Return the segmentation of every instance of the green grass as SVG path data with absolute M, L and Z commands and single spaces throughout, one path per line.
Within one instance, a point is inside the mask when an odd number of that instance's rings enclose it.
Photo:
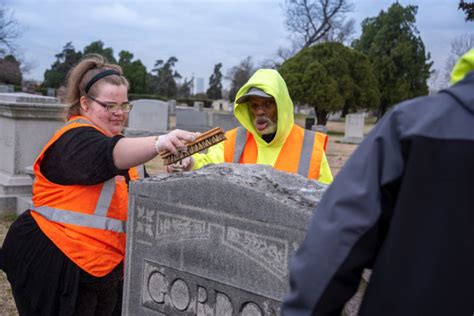
M 328 134 L 330 136 L 344 136 L 345 133 L 344 132 L 334 131 L 328 131 L 327 135 Z
M 3 214 L 0 216 L 2 221 L 10 222 L 14 222 L 18 217 L 19 216 L 15 213 L 5 213 L 7 214 Z

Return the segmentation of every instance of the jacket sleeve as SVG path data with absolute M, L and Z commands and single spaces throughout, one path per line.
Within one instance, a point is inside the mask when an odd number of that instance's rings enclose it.
M 282 308 L 282 315 L 333 315 L 341 312 L 345 304 L 356 291 L 364 268 L 370 267 L 376 252 L 378 239 L 377 230 L 383 207 L 382 202 L 386 187 L 400 179 L 403 169 L 403 158 L 397 125 L 397 114 L 395 110 L 386 115 L 360 145 L 339 173 L 324 195 L 313 216 L 305 238 L 297 251 L 290 261 L 290 292 L 286 295 Z
M 193 155 L 194 163 L 193 170 L 199 169 L 206 165 L 211 164 L 225 163 L 224 154 L 224 142 L 221 142 L 209 148 L 207 153 L 206 154 L 202 154 L 198 153 Z
M 319 176 L 318 181 L 325 184 L 329 184 L 332 183 L 333 179 L 333 177 L 327 158 L 325 153 L 323 153 L 323 155 L 321 163 Z

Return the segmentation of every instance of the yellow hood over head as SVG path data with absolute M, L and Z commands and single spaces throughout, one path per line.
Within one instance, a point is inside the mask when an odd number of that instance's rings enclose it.
M 248 92 L 249 89 L 255 87 L 274 97 L 276 103 L 278 116 L 277 129 L 275 136 L 271 143 L 266 143 L 257 132 L 253 122 L 253 118 L 249 108 L 248 102 L 238 104 L 234 103 L 234 112 L 235 116 L 239 121 L 254 137 L 257 142 L 262 146 L 277 146 L 282 145 L 293 127 L 294 121 L 294 113 L 293 104 L 288 91 L 285 81 L 277 71 L 272 69 L 260 69 L 254 73 L 245 85 L 240 88 L 236 95 L 235 100 L 237 100 Z

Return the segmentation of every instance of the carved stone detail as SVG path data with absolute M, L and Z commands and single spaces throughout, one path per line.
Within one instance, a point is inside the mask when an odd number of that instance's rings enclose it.
M 136 228 L 136 232 L 147 236 L 152 237 L 154 236 L 153 229 L 153 222 L 154 222 L 153 218 L 155 211 L 153 210 L 149 210 L 142 206 L 138 206 L 137 209 L 137 218 L 136 222 L 137 224 Z
M 158 212 L 156 234 L 156 239 L 163 242 L 170 241 L 179 241 L 193 239 L 208 239 L 210 236 L 209 229 L 209 225 L 207 222 L 188 217 L 180 216 L 175 215 L 163 212 Z
M 243 254 L 265 268 L 268 271 L 282 280 L 283 280 L 287 272 L 288 244 L 287 241 L 242 230 L 232 227 L 227 227 L 227 229 L 223 243 L 225 245 Z

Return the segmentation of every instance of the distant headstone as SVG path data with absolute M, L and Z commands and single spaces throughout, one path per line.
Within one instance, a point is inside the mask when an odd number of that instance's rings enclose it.
M 12 92 L 10 93 L 0 93 L 0 101 L 6 102 L 19 103 L 45 104 L 59 104 L 60 102 L 58 98 L 33 94 L 21 92 Z
M 169 100 L 168 99 L 169 109 L 170 114 L 175 114 L 176 107 L 177 103 L 177 101 L 173 99 Z
M 12 85 L 8 85 L 0 84 L 0 93 L 10 93 L 14 92 L 14 86 Z
M 226 131 L 230 130 L 236 127 L 240 126 L 240 124 L 233 114 L 234 113 L 222 112 L 211 112 L 209 113 L 210 119 L 210 126 L 213 127 L 220 127 Z
M 214 100 L 212 103 L 212 108 L 217 111 L 229 111 L 229 101 L 221 99 L 217 100 Z
M 317 123 L 317 121 L 316 117 L 306 117 L 305 120 L 305 129 L 310 130 L 313 128 L 311 127 Z
M 250 315 L 280 315 L 281 300 L 288 289 L 288 261 L 304 237 L 310 219 L 327 186 L 297 175 L 277 171 L 270 166 L 233 164 L 209 165 L 197 171 L 171 175 L 163 174 L 131 184 L 127 238 L 123 307 L 123 315 Z
M 341 118 L 342 112 L 340 111 L 338 112 L 334 112 L 329 114 L 328 121 L 339 121 Z
M 125 134 L 128 136 L 145 136 L 161 134 L 169 130 L 169 104 L 166 102 L 158 100 L 146 99 L 141 99 L 130 102 L 133 104 L 132 110 L 129 114 L 129 120 L 128 127 Z
M 340 142 L 347 143 L 352 143 L 356 144 L 360 143 L 363 139 L 364 119 L 363 114 L 348 114 L 346 116 L 345 129 L 345 133 L 344 138 Z
M 193 105 L 194 110 L 197 111 L 202 111 L 204 106 L 204 103 L 200 101 L 195 101 Z
M 295 114 L 299 114 L 300 112 L 300 106 L 298 104 L 294 104 L 294 112 Z
M 200 111 L 196 111 L 191 108 L 186 109 L 184 108 L 176 108 L 176 128 L 185 130 L 202 132 L 206 131 L 210 129 L 209 119 L 208 116 L 208 112 Z
M 47 91 L 47 96 L 54 97 L 56 96 L 56 89 L 52 88 L 48 88 Z

